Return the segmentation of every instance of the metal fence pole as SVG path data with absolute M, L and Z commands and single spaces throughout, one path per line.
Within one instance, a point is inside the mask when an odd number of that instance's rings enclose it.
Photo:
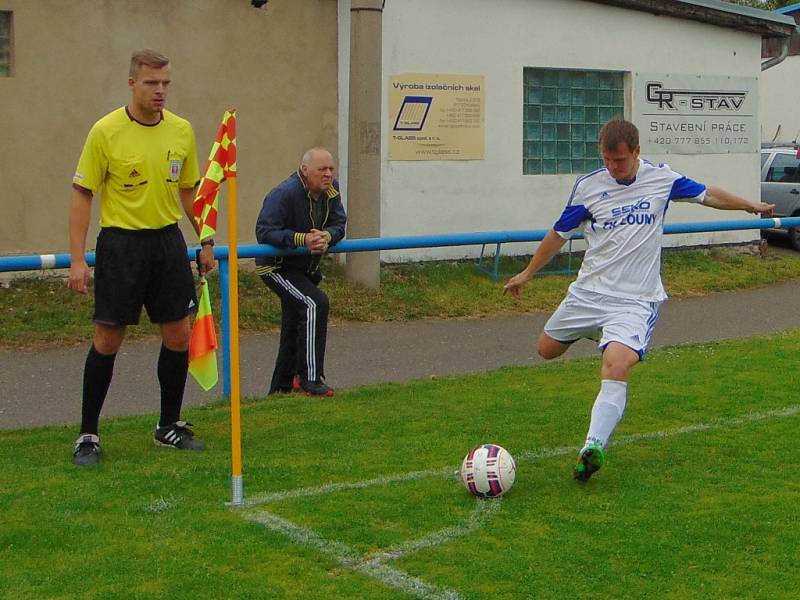
M 230 399 L 231 391 L 231 369 L 229 348 L 231 339 L 229 307 L 229 261 L 227 257 L 218 259 L 221 305 L 221 324 L 220 324 L 222 339 L 223 384 L 223 396 Z

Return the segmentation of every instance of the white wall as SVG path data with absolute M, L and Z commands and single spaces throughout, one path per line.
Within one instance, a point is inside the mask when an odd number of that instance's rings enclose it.
M 522 176 L 523 67 L 548 67 L 747 76 L 760 74 L 760 36 L 724 28 L 577 0 L 394 0 L 386 3 L 383 18 L 383 59 L 382 236 L 549 228 L 560 214 L 577 175 Z M 388 78 L 406 72 L 469 74 L 486 75 L 486 144 L 484 161 L 388 161 Z M 683 156 L 648 156 L 700 181 L 720 185 L 743 196 L 758 199 L 759 156 L 753 154 Z M 477 256 L 479 246 L 384 252 L 385 261 Z M 744 213 L 721 213 L 700 207 L 672 205 L 667 222 L 744 218 Z M 717 243 L 754 239 L 754 232 L 667 236 L 666 244 Z M 530 253 L 532 244 L 504 245 L 504 253 Z
M 761 74 L 760 90 L 762 125 L 761 129 L 762 141 L 769 142 L 774 141 L 792 141 L 800 139 L 800 111 L 797 106 L 800 99 L 800 56 L 788 56 L 784 61 L 765 71 Z

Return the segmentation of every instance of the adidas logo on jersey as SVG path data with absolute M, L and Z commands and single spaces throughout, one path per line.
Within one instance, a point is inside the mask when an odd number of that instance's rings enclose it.
M 194 300 L 190 300 L 189 303 L 188 308 L 191 309 L 195 307 L 196 305 L 195 301 Z
M 132 170 L 129 175 L 129 178 L 134 178 L 139 177 L 141 176 L 139 172 L 134 168 Z
M 609 193 L 604 191 L 601 195 L 600 198 L 601 201 L 606 200 L 611 197 Z

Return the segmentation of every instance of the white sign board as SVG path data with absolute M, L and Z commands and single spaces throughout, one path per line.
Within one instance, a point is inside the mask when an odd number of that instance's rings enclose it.
M 701 154 L 756 153 L 761 148 L 758 115 L 758 80 L 754 77 L 737 77 L 648 73 L 633 73 L 633 121 L 639 129 L 642 152 L 646 154 Z

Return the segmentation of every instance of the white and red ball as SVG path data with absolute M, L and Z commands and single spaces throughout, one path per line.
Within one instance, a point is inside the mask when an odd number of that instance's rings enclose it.
M 468 491 L 481 498 L 489 498 L 501 496 L 510 490 L 514 483 L 516 474 L 516 466 L 513 458 L 509 452 L 499 445 L 493 444 L 485 444 L 472 449 L 464 458 L 460 471 L 461 480 Z

